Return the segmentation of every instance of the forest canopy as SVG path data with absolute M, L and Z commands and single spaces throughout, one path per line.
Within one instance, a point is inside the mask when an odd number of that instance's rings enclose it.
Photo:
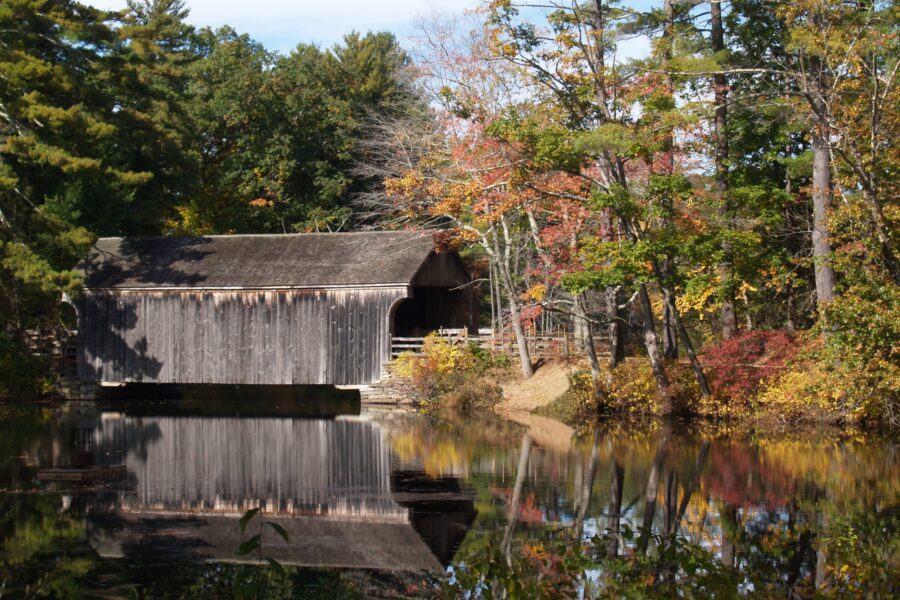
M 429 227 L 440 231 L 440 243 L 465 250 L 479 276 L 493 327 L 517 338 L 523 376 L 531 373 L 525 330 L 572 328 L 589 363 L 593 408 L 614 411 L 624 393 L 615 382 L 645 378 L 656 395 L 647 401 L 660 413 L 824 415 L 829 421 L 897 424 L 900 331 L 898 237 L 898 33 L 894 2 L 855 3 L 836 0 L 693 2 L 662 0 L 645 9 L 618 2 L 552 0 L 538 4 L 492 0 L 467 19 L 433 18 L 404 48 L 391 33 L 350 33 L 331 49 L 302 43 L 287 55 L 276 54 L 232 28 L 198 29 L 188 24 L 183 0 L 132 0 L 122 12 L 103 12 L 69 0 L 5 0 L 0 6 L 0 339 L 0 395 L 33 395 L 38 371 L 24 351 L 24 330 L 62 325 L 61 293 L 77 294 L 80 280 L 71 268 L 96 236 L 341 231 L 363 228 Z M 623 41 L 646 39 L 650 52 L 634 59 L 619 52 Z M 621 371 L 626 355 L 644 357 L 642 373 Z
M 350 171 L 360 151 L 355 141 L 366 115 L 395 112 L 419 101 L 407 72 L 410 59 L 391 33 L 350 33 L 332 49 L 301 43 L 289 55 L 277 55 L 233 28 L 197 29 L 186 23 L 187 5 L 181 0 L 132 1 L 122 12 L 103 12 L 72 1 L 11 0 L 0 5 L 0 228 L 2 293 L 0 301 L 4 355 L 16 344 L 17 331 L 57 323 L 60 294 L 77 292 L 79 279 L 71 269 L 96 236 L 253 233 L 347 230 L 353 223 L 349 199 L 374 184 Z

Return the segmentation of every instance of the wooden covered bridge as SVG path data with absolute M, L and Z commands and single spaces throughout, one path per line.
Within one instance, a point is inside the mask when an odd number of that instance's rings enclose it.
M 127 469 L 127 479 L 109 484 L 102 498 L 92 499 L 87 509 L 88 540 L 102 558 L 125 558 L 134 563 L 164 556 L 169 560 L 255 562 L 256 558 L 235 555 L 243 539 L 237 517 L 254 507 L 289 532 L 291 544 L 283 544 L 276 536 L 266 538 L 266 553 L 286 565 L 378 569 L 441 570 L 447 566 L 475 519 L 474 495 L 462 489 L 454 476 L 430 477 L 413 465 L 392 459 L 390 429 L 378 421 L 357 418 L 317 419 L 143 415 L 110 412 L 79 420 L 77 429 L 87 435 L 95 464 L 113 461 Z
M 473 302 L 465 285 L 471 278 L 456 252 L 437 253 L 430 232 L 405 231 L 328 234 L 243 235 L 178 238 L 101 238 L 81 265 L 85 273 L 85 291 L 78 300 L 77 372 L 84 381 L 195 384 L 307 384 L 362 385 L 378 381 L 391 354 L 391 335 L 418 335 L 436 328 L 470 326 Z

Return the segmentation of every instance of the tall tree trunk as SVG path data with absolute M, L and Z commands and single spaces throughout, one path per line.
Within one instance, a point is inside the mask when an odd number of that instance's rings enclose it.
M 664 304 L 662 318 L 663 348 L 665 359 L 676 360 L 678 356 L 678 336 L 674 316 L 669 308 L 671 303 L 667 300 Z M 674 0 L 664 0 L 665 22 L 663 32 L 663 55 L 666 62 L 665 68 L 668 69 L 674 55 L 675 25 L 675 15 Z M 673 176 L 675 171 L 674 150 L 674 131 L 670 130 L 666 136 L 666 147 L 663 153 L 663 174 L 669 177 Z M 673 229 L 674 206 L 673 199 L 667 194 L 664 199 L 662 208 L 663 214 L 662 225 L 665 230 L 669 231 Z M 670 282 L 675 275 L 675 265 L 671 256 L 667 253 L 661 264 L 663 277 Z M 675 91 L 675 84 L 671 75 L 666 75 L 666 92 L 674 101 Z
M 585 307 L 586 299 L 584 294 L 573 294 L 573 308 L 575 331 L 575 337 L 580 351 L 584 351 L 588 358 L 591 371 L 595 398 L 599 398 L 604 395 L 601 383 L 601 370 L 595 347 L 591 323 Z M 544 248 L 540 235 L 539 226 L 532 210 L 528 209 L 526 211 L 534 244 L 539 257 L 548 272 L 552 272 L 554 266 L 552 260 Z M 574 256 L 577 251 L 577 240 L 574 234 L 569 244 Z
M 582 353 L 586 351 L 586 341 L 588 325 L 586 317 L 581 314 L 581 308 L 577 301 L 578 297 L 574 294 L 573 299 L 573 335 L 575 343 L 575 352 Z
M 591 324 L 584 305 L 585 299 L 583 294 L 576 294 L 573 298 L 574 311 L 576 318 L 576 322 L 582 322 L 583 349 L 588 359 L 592 377 L 595 399 L 603 396 L 603 390 L 601 380 L 602 373 L 595 346 Z
M 660 354 L 651 302 L 645 285 L 641 283 L 638 293 L 638 297 L 642 310 L 642 334 L 643 340 L 657 385 L 660 391 L 664 394 L 668 395 L 669 382 L 662 361 L 662 357 Z
M 496 303 L 497 319 L 498 332 L 500 340 L 504 339 L 506 333 L 505 328 L 501 287 L 499 272 L 496 265 L 496 261 L 489 261 L 489 262 L 494 273 L 493 277 L 494 295 Z
M 488 276 L 489 290 L 489 294 L 491 314 L 491 330 L 492 336 L 496 336 L 498 331 L 497 326 L 497 316 L 499 311 L 495 307 L 496 298 L 494 284 L 494 268 L 493 261 L 488 260 L 489 272 Z
M 813 158 L 812 190 L 813 210 L 813 231 L 812 236 L 817 302 L 819 307 L 833 299 L 835 277 L 831 262 L 831 244 L 827 221 L 832 199 L 832 184 L 831 155 L 827 140 L 821 132 L 815 131 L 812 138 Z
M 605 18 L 602 0 L 594 0 L 594 13 L 592 17 L 592 29 L 595 36 L 594 44 L 596 51 L 593 56 L 595 77 L 595 94 L 597 106 L 603 120 L 610 120 L 611 116 L 607 102 L 609 98 L 605 84 Z M 645 285 L 641 284 L 638 294 L 643 314 L 642 338 L 648 354 L 657 384 L 663 393 L 668 392 L 668 380 L 662 363 L 651 304 Z M 604 153 L 598 161 L 599 170 L 611 181 L 627 189 L 627 178 L 624 161 L 620 157 Z M 618 218 L 621 232 L 633 242 L 637 242 L 637 235 L 627 218 L 619 213 Z
M 672 315 L 672 317 L 689 359 L 702 395 L 704 398 L 710 396 L 711 392 L 704 372 L 697 356 L 694 350 L 692 342 L 681 317 L 674 300 L 674 292 L 668 291 L 665 295 L 666 302 Z
M 516 340 L 522 375 L 527 378 L 533 375 L 533 368 L 527 343 L 527 336 L 521 322 L 519 303 L 514 283 L 509 272 L 508 266 L 502 264 L 501 269 L 503 282 L 507 297 L 507 301 L 510 314 L 510 325 L 513 330 Z
M 511 564 L 511 552 L 512 540 L 516 522 L 518 509 L 521 499 L 522 492 L 527 474 L 527 470 L 532 444 L 532 440 L 529 434 L 525 433 L 522 439 L 519 458 L 513 492 L 507 512 L 507 523 L 502 544 L 502 549 L 507 559 L 507 562 Z
M 655 320 L 649 295 L 646 285 L 642 283 L 639 287 L 637 294 L 642 314 L 642 338 L 658 388 L 667 397 L 669 393 L 669 382 L 665 370 L 660 352 L 658 338 L 655 327 Z M 620 219 L 622 228 L 632 241 L 637 242 L 638 238 L 637 233 L 627 219 Z
M 675 0 L 664 0 L 664 10 L 665 20 L 662 33 L 662 40 L 663 58 L 665 62 L 664 69 L 669 71 L 674 55 L 675 29 Z M 675 167 L 674 160 L 674 132 L 670 127 L 666 135 L 666 143 L 663 155 L 663 168 L 664 174 L 670 176 L 674 174 Z M 675 96 L 675 86 L 674 79 L 671 74 L 667 74 L 665 80 L 666 93 L 672 100 L 674 106 Z
M 678 334 L 675 316 L 671 307 L 674 306 L 674 294 L 667 286 L 663 290 L 664 299 L 663 310 L 663 345 L 665 358 L 671 360 L 676 360 L 678 357 Z M 663 268 L 667 276 L 670 274 L 671 268 L 669 261 L 664 261 Z
M 593 440 L 590 459 L 587 472 L 582 482 L 581 488 L 579 491 L 579 503 L 574 522 L 574 532 L 576 541 L 580 541 L 583 533 L 584 524 L 592 495 L 593 486 L 599 462 L 599 433 L 596 429 L 593 434 Z
M 608 508 L 608 526 L 609 536 L 606 549 L 608 557 L 616 557 L 618 554 L 619 538 L 619 531 L 621 519 L 621 508 L 623 492 L 624 476 L 624 467 L 617 461 L 613 463 L 612 472 L 612 478 L 610 488 L 610 502 Z
M 715 188 L 720 201 L 719 216 L 723 227 L 727 230 L 730 226 L 731 214 L 728 196 L 727 165 L 729 151 L 727 129 L 727 80 L 724 73 L 719 72 L 713 76 L 714 98 L 715 107 L 714 120 L 715 144 Z M 737 332 L 733 284 L 734 280 L 731 243 L 725 237 L 722 242 L 723 258 L 719 265 L 719 272 L 721 283 L 721 308 L 720 313 L 722 339 L 731 339 Z M 711 0 L 710 5 L 711 31 L 711 45 L 714 53 L 720 53 L 725 50 L 724 33 L 721 6 L 721 0 Z
M 603 290 L 604 302 L 604 312 L 607 322 L 608 348 L 609 355 L 608 366 L 610 371 L 617 367 L 624 359 L 626 329 L 622 325 L 622 320 L 619 313 L 618 304 L 618 287 L 610 286 Z M 600 217 L 601 233 L 605 242 L 611 243 L 616 241 L 616 236 L 614 230 L 614 224 L 610 208 L 603 208 Z
M 501 217 L 504 239 L 504 247 L 501 252 L 498 237 L 494 233 L 494 251 L 498 270 L 506 292 L 511 324 L 516 338 L 521 369 L 523 376 L 527 378 L 533 376 L 533 369 L 527 344 L 527 338 L 520 317 L 519 300 L 510 267 L 511 255 L 511 242 L 507 225 L 505 219 Z
M 829 146 L 826 97 L 826 70 L 820 57 L 814 55 L 809 57 L 810 85 L 810 99 L 815 121 L 812 133 L 813 168 L 812 176 L 813 226 L 812 239 L 817 306 L 819 309 L 834 298 L 835 275 L 831 264 L 831 244 L 827 220 L 832 200 L 833 187 L 832 183 L 831 152 Z
M 606 310 L 609 350 L 609 360 L 608 365 L 610 372 L 624 360 L 624 341 L 626 333 L 626 328 L 622 327 L 618 312 L 618 293 L 616 287 L 610 286 L 604 292 L 606 303 Z M 594 8 L 593 29 L 596 36 L 595 42 L 597 50 L 595 57 L 597 78 L 595 82 L 596 90 L 596 100 L 602 112 L 605 112 L 607 97 L 605 86 L 605 66 L 604 17 L 602 0 L 594 0 Z M 606 207 L 601 210 L 600 219 L 601 230 L 604 241 L 612 243 L 618 240 L 615 230 L 615 222 L 612 208 Z M 607 172 L 612 180 L 617 178 L 610 159 L 607 157 L 598 161 L 598 166 L 603 172 Z
M 619 295 L 617 287 L 611 286 L 604 289 L 604 306 L 605 316 L 607 320 L 608 348 L 609 355 L 608 364 L 608 368 L 610 372 L 620 364 L 625 359 L 625 337 L 627 329 L 624 325 L 624 320 L 619 307 Z

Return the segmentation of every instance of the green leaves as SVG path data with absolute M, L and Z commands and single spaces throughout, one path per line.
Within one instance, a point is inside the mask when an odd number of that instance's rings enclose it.
M 282 576 L 286 574 L 286 571 L 283 565 L 276 560 L 270 557 L 265 557 L 266 562 L 278 572 Z
M 612 209 L 614 214 L 623 218 L 632 218 L 640 214 L 640 209 L 629 193 L 627 189 L 620 185 L 612 185 L 607 193 L 594 188 L 589 199 L 589 205 L 591 209 L 598 212 L 607 209 Z
M 382 182 L 354 174 L 354 165 L 363 158 L 359 142 L 364 121 L 402 112 L 420 100 L 400 75 L 410 60 L 390 33 L 350 34 L 330 51 L 311 44 L 299 44 L 288 56 L 273 55 L 247 36 L 225 28 L 215 31 L 200 31 L 205 56 L 191 65 L 186 106 L 201 137 L 194 141 L 204 186 L 187 197 L 169 227 L 183 233 L 322 231 L 345 229 L 351 222 L 351 198 Z
M 285 543 L 289 543 L 289 537 L 287 531 L 280 525 L 276 523 L 271 521 L 267 521 L 266 524 L 270 526 L 284 541 Z
M 285 544 L 289 544 L 289 535 L 286 529 L 278 523 L 271 521 L 260 522 L 259 532 L 242 542 L 237 549 L 237 556 L 246 556 L 255 552 L 257 556 L 257 568 L 251 570 L 243 577 L 238 589 L 238 597 L 245 598 L 259 598 L 261 591 L 265 594 L 266 582 L 269 574 L 264 573 L 262 566 L 263 560 L 278 575 L 284 578 L 287 574 L 285 568 L 280 562 L 269 556 L 263 556 L 263 525 L 267 526 L 281 538 Z M 257 507 L 246 511 L 239 520 L 239 525 L 242 536 L 251 521 L 259 515 L 261 509 Z
M 244 555 L 260 547 L 261 541 L 261 533 L 253 536 L 249 539 L 241 544 L 238 553 Z M 254 508 L 245 512 L 239 520 L 239 525 L 241 534 L 245 533 L 246 527 L 260 512 L 260 508 Z M 289 535 L 286 529 L 281 525 L 272 521 L 266 521 L 265 524 L 269 526 L 285 543 L 289 543 Z
M 242 534 L 244 533 L 247 525 L 259 512 L 260 508 L 254 508 L 245 512 L 239 521 L 240 530 Z
M 261 538 L 260 534 L 256 534 L 249 539 L 241 543 L 238 549 L 237 553 L 242 556 L 246 555 L 260 548 L 260 542 Z
M 485 132 L 488 136 L 523 145 L 523 152 L 533 161 L 534 165 L 542 169 L 557 170 L 569 173 L 578 173 L 584 165 L 587 157 L 580 143 L 578 134 L 570 129 L 559 123 L 559 115 L 552 110 L 544 110 L 530 105 L 520 107 L 508 107 L 501 116 L 486 127 Z
M 647 242 L 629 243 L 609 242 L 594 238 L 584 238 L 579 254 L 579 263 L 583 266 L 583 270 L 575 270 L 565 273 L 561 278 L 561 285 L 570 293 L 582 293 L 589 290 L 621 285 L 626 289 L 631 289 L 640 283 L 646 283 L 652 276 L 649 261 L 653 254 L 653 246 Z
M 583 151 L 595 155 L 599 155 L 605 152 L 615 155 L 630 156 L 636 153 L 637 147 L 634 137 L 634 129 L 621 123 L 605 123 L 580 135 L 578 139 L 578 147 Z

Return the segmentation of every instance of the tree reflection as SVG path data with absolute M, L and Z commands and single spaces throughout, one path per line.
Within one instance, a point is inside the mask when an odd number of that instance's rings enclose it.
M 428 491 L 415 534 L 424 538 L 443 531 L 454 511 L 467 515 L 441 546 L 441 566 L 451 562 L 447 576 L 398 576 L 374 570 L 358 585 L 359 571 L 288 570 L 287 576 L 268 574 L 273 597 L 325 597 L 316 589 L 365 597 L 376 580 L 391 589 L 385 596 L 564 598 L 640 597 L 879 598 L 900 595 L 900 482 L 893 440 L 817 437 L 813 435 L 744 437 L 722 430 L 695 430 L 681 424 L 669 426 L 613 424 L 589 433 L 568 452 L 546 447 L 514 425 L 488 419 L 464 420 L 392 415 L 374 422 L 381 431 L 372 441 L 383 440 L 382 485 L 412 510 L 410 501 Z M 101 580 L 105 589 L 144 590 L 145 597 L 230 597 L 239 588 L 241 565 L 199 564 L 149 550 L 139 559 L 98 558 L 83 520 L 105 497 L 88 490 L 69 501 L 52 488 L 35 495 L 34 469 L 62 455 L 68 431 L 85 417 L 77 413 L 0 426 L 0 463 L 7 493 L 0 494 L 0 581 L 11 598 L 37 592 L 52 596 L 79 595 Z M 213 481 L 215 473 L 261 473 L 259 468 L 236 468 L 255 454 L 234 435 L 219 435 L 227 444 L 220 453 L 206 429 L 200 436 L 205 454 L 178 446 L 193 457 L 211 455 L 222 469 L 195 468 L 188 481 Z M 314 438 L 303 427 L 292 425 L 282 445 L 270 434 L 260 456 L 282 469 L 276 448 L 297 449 Z M 190 420 L 171 415 L 172 422 L 145 417 L 145 423 L 158 422 L 163 437 L 152 442 L 156 448 Z M 128 419 L 106 420 L 101 433 L 121 440 L 132 437 Z M 166 463 L 149 447 L 133 444 L 128 452 L 155 469 Z M 182 486 L 169 504 L 178 508 L 192 488 Z M 354 436 L 351 446 L 370 459 L 372 452 Z M 248 448 L 232 461 L 226 451 L 239 446 Z M 159 485 L 160 494 L 176 493 Z M 235 487 L 246 482 L 236 475 Z
M 700 597 L 818 598 L 893 597 L 900 592 L 900 550 L 898 496 L 895 464 L 865 444 L 799 443 L 792 438 L 747 442 L 728 437 L 691 435 L 662 426 L 654 432 L 630 438 L 614 431 L 596 432 L 573 458 L 574 483 L 571 487 L 571 534 L 560 538 L 553 523 L 516 531 L 514 509 L 501 538 L 488 532 L 475 544 L 466 544 L 445 592 L 448 596 L 521 597 L 640 597 L 645 598 Z M 523 441 L 512 496 L 514 504 L 529 491 L 521 479 L 528 453 L 535 461 L 535 449 Z M 599 481 L 609 481 L 608 493 L 595 493 Z M 866 489 L 858 483 L 871 475 L 875 489 Z M 631 504 L 622 500 L 634 494 Z

